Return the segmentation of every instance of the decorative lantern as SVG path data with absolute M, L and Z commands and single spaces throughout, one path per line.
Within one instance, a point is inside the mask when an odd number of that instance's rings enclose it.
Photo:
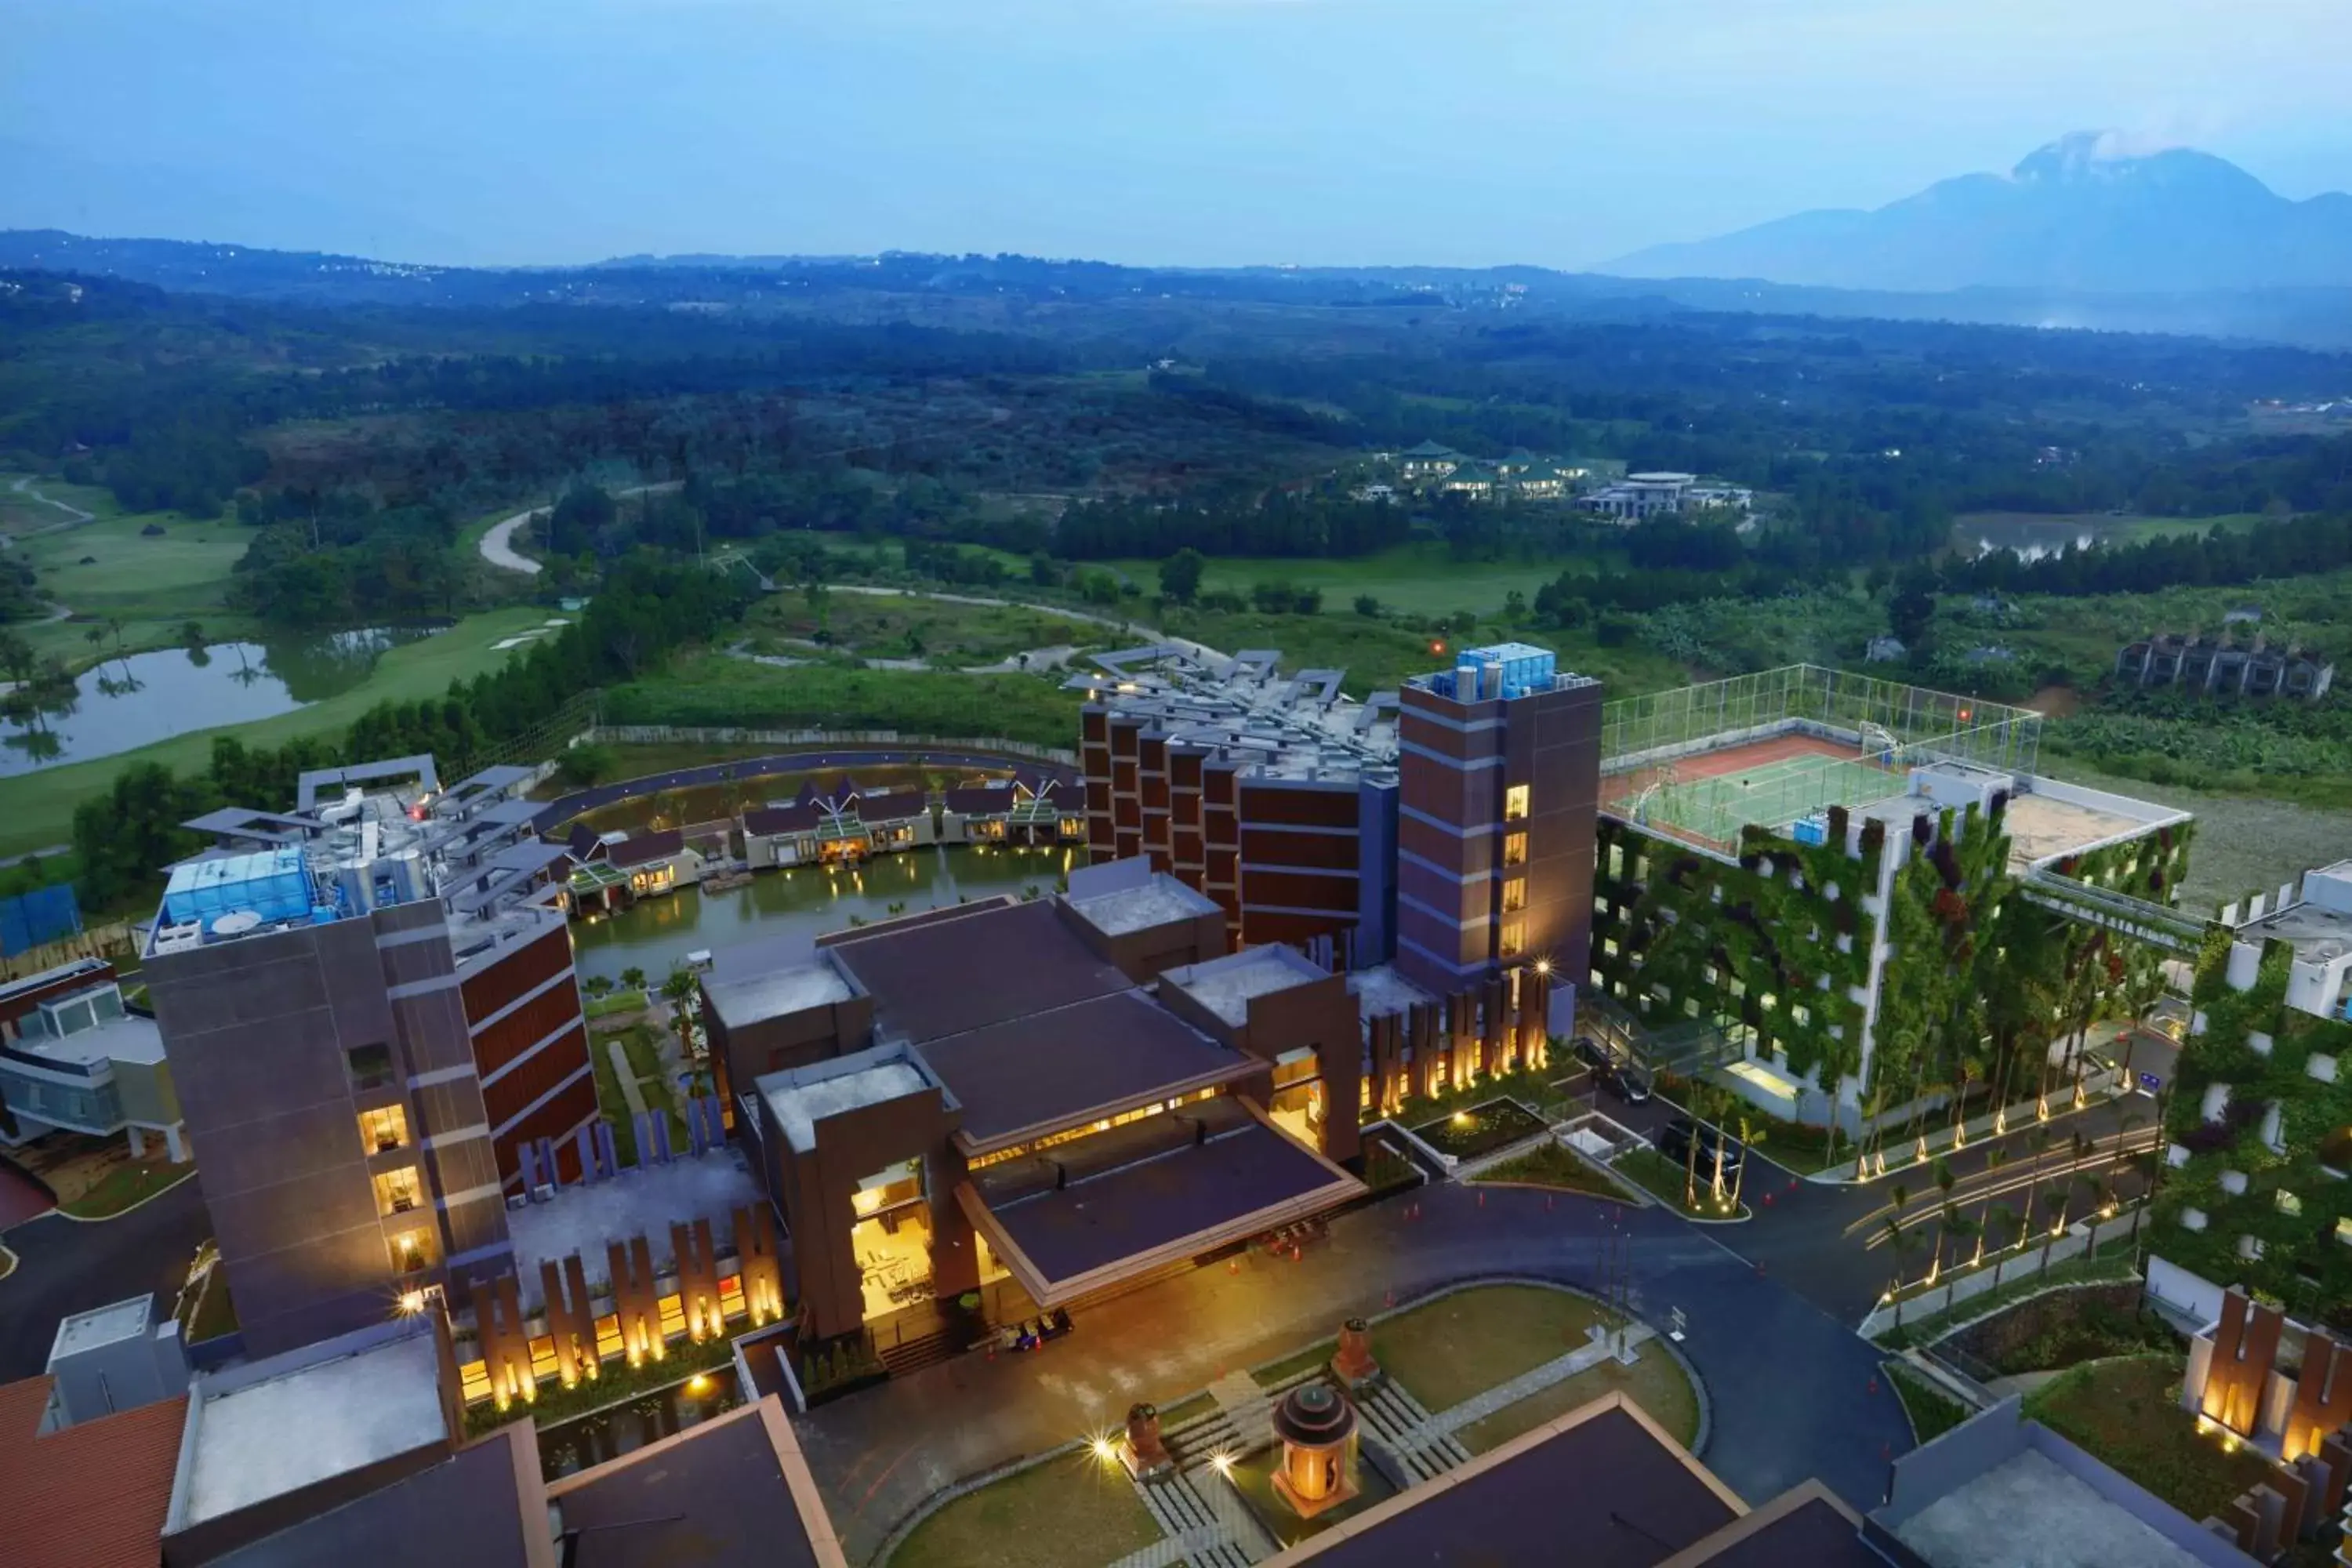
M 1302 1519 L 1310 1519 L 1359 1495 L 1354 1471 L 1358 1435 L 1356 1409 L 1345 1397 L 1326 1383 L 1309 1383 L 1291 1391 L 1276 1408 L 1271 1423 L 1283 1446 L 1282 1466 L 1273 1478 L 1274 1488 Z
M 1365 1319 L 1354 1317 L 1345 1321 L 1339 1336 L 1337 1352 L 1331 1363 L 1331 1373 L 1351 1393 L 1363 1389 L 1381 1376 L 1381 1369 L 1371 1354 L 1369 1324 Z
M 1159 1413 L 1155 1405 L 1144 1402 L 1132 1405 L 1127 1415 L 1125 1436 L 1120 1446 L 1120 1457 L 1130 1474 L 1139 1479 L 1172 1469 L 1172 1459 L 1161 1442 Z

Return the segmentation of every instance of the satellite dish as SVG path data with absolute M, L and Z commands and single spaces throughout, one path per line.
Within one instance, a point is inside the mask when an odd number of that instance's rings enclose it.
M 213 934 L 226 936 L 247 933 L 259 927 L 264 922 L 261 913 L 251 910 L 239 910 L 222 914 L 212 924 Z

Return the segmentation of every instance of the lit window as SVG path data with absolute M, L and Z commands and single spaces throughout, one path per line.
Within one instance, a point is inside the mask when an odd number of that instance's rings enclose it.
M 411 1211 L 420 1206 L 422 1199 L 420 1177 L 415 1167 L 410 1166 L 379 1173 L 373 1180 L 380 1215 L 386 1215 Z
M 1503 863 L 1505 867 L 1516 867 L 1527 864 L 1528 850 L 1527 831 L 1523 830 L 1507 835 L 1504 842 Z
M 1524 877 L 1507 879 L 1503 885 L 1501 908 L 1504 912 L 1508 913 L 1522 910 L 1526 908 L 1528 900 L 1527 880 Z
M 1530 810 L 1530 786 L 1524 784 L 1507 787 L 1504 815 L 1506 821 L 1524 820 L 1528 817 Z
M 1517 956 L 1526 950 L 1525 922 L 1522 919 L 1504 921 L 1501 929 L 1499 956 L 1506 958 Z
M 1619 946 L 1614 938 L 1603 939 L 1602 948 L 1606 956 L 1613 959 L 1619 955 Z
M 397 1105 L 360 1112 L 357 1119 L 364 1150 L 372 1154 L 404 1147 L 408 1142 L 404 1110 Z
M 427 1266 L 432 1260 L 431 1233 L 423 1228 L 400 1233 L 389 1238 L 389 1247 L 395 1272 L 408 1273 Z

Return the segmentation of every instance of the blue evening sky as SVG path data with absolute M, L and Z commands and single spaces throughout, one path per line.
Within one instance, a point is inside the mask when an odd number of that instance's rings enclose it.
M 1175 264 L 1278 262 L 1591 265 L 1654 241 L 1704 237 L 1811 206 L 1882 205 L 1948 174 L 2005 167 L 2072 129 L 2116 128 L 2152 146 L 2185 142 L 2232 158 L 2289 196 L 2352 186 L 2352 5 L 2343 0 L 6 0 L 0 19 L 0 226 L 201 238 L 464 263 L 575 262 L 635 252 L 1005 251 Z

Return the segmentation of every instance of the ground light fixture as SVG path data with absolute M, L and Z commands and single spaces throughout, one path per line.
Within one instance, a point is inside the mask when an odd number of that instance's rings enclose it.
M 1097 1459 L 1106 1464 L 1117 1463 L 1118 1458 L 1117 1447 L 1108 1436 L 1097 1435 L 1090 1438 L 1090 1448 Z

